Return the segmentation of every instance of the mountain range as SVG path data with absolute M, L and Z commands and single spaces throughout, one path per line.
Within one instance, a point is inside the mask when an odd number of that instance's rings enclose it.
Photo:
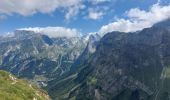
M 90 36 L 88 35 L 82 37 L 76 36 L 78 37 L 62 37 L 50 38 L 49 36 L 42 34 L 36 33 L 32 31 L 18 30 L 17 29 L 14 33 L 6 36 L 0 37 L 0 69 L 8 71 L 12 73 L 21 78 L 31 79 L 34 82 L 42 86 L 46 86 L 47 81 L 60 76 L 66 72 L 70 71 L 71 66 L 83 51 L 87 44 Z
M 76 70 L 71 70 L 70 74 L 67 75 L 60 79 L 53 80 L 48 83 L 47 89 L 52 98 L 56 100 L 169 100 L 170 92 L 170 82 L 169 78 L 170 74 L 169 72 L 170 58 L 170 31 L 169 27 L 170 20 L 166 20 L 166 21 L 155 24 L 153 27 L 144 29 L 141 31 L 132 33 L 116 32 L 111 32 L 105 35 L 100 41 L 96 43 L 96 51 L 92 54 L 89 55 L 86 59 L 86 61 L 82 62 Z M 84 51 L 83 55 L 88 55 L 88 52 Z
M 55 100 L 169 100 L 170 96 L 170 26 L 170 19 L 160 22 L 156 24 L 149 28 L 146 28 L 140 31 L 127 33 L 121 32 L 112 32 L 108 33 L 101 38 L 100 35 L 96 34 L 87 35 L 79 37 L 66 37 L 50 38 L 49 36 L 42 34 L 38 34 L 31 31 L 18 30 L 13 33 L 15 34 L 8 36 L 0 37 L 0 69 L 8 71 L 16 75 L 17 77 L 27 79 L 38 85 L 47 91 L 51 98 Z

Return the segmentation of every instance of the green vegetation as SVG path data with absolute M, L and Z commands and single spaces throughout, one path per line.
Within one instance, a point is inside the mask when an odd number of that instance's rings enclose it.
M 62 100 L 66 98 L 68 98 L 70 92 L 76 85 L 74 82 L 74 80 L 77 76 L 77 74 L 73 74 L 75 75 L 72 75 L 68 77 L 56 82 L 56 81 L 53 83 L 51 83 L 55 86 L 48 85 L 52 87 L 53 88 L 47 87 L 50 89 L 48 90 L 50 95 L 51 95 L 51 97 L 56 99 L 57 100 Z
M 22 80 L 15 78 L 15 76 L 11 75 L 11 74 L 4 71 L 1 71 L 0 69 L 0 100 L 50 100 L 46 92 L 41 90 L 36 87 L 31 85 L 28 81 Z
M 164 68 L 166 78 L 170 78 L 170 67 L 165 67 L 167 68 Z
M 88 80 L 88 84 L 91 85 L 96 85 L 97 82 L 97 78 L 93 77 L 89 77 Z

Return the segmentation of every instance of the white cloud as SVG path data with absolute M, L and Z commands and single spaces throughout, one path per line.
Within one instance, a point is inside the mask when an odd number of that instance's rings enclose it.
M 84 9 L 86 7 L 83 5 L 79 5 L 75 6 L 69 7 L 69 9 L 65 16 L 65 19 L 68 20 L 70 19 L 79 13 L 79 10 Z
M 150 9 L 149 10 L 149 11 L 142 10 L 138 8 L 135 8 L 131 9 L 125 13 L 127 15 L 128 19 L 125 19 L 121 18 L 117 19 L 117 21 L 110 23 L 107 25 L 102 26 L 100 30 L 99 31 L 100 34 L 103 35 L 106 33 L 113 31 L 130 32 L 139 31 L 137 30 L 142 30 L 144 28 L 150 27 L 154 24 L 158 22 L 162 21 L 169 18 L 170 16 L 170 4 L 165 6 L 161 6 L 158 2 L 157 4 L 152 5 Z
M 112 1 L 110 0 L 89 0 L 89 3 L 90 1 L 93 5 L 100 4 L 102 3 Z
M 79 30 L 73 29 L 62 27 L 35 27 L 33 28 L 29 27 L 31 28 L 26 28 L 16 29 L 19 30 L 32 31 L 36 33 L 39 33 L 47 35 L 50 37 L 54 37 L 52 38 L 59 37 L 69 37 L 67 38 L 72 37 L 79 37 L 81 34 L 81 32 L 77 31 Z
M 88 16 L 86 16 L 88 19 L 97 20 L 102 18 L 105 14 L 104 13 L 101 9 L 97 8 L 89 8 L 88 11 Z
M 12 15 L 12 14 L 16 13 L 21 15 L 26 16 L 32 15 L 38 12 L 43 13 L 51 13 L 55 11 L 55 10 L 59 8 L 64 8 L 69 14 L 70 10 L 70 9 L 73 10 L 75 10 L 75 12 L 79 12 L 77 11 L 81 8 L 82 4 L 82 0 L 64 0 L 66 1 L 60 0 L 49 0 L 51 1 L 47 0 L 0 0 L 0 14 Z M 78 13 L 74 13 L 74 15 L 76 14 Z M 67 16 L 69 16 L 68 14 Z M 73 8 L 75 9 L 72 9 Z M 71 11 L 72 12 L 74 11 Z
M 10 15 L 17 14 L 24 16 L 29 16 L 33 15 L 37 13 L 50 14 L 57 10 L 60 11 L 64 11 L 65 15 L 65 20 L 68 20 L 72 18 L 75 18 L 76 15 L 80 13 L 80 9 L 82 11 L 86 6 L 85 7 L 85 2 L 88 2 L 84 0 L 50 0 L 0 0 L 0 14 L 6 15 Z M 102 17 L 103 13 L 104 12 L 100 12 L 94 11 L 89 13 L 90 18 L 94 19 L 98 19 Z M 112 0 L 88 0 L 91 4 L 95 4 L 95 5 L 104 3 L 105 2 L 109 2 Z
M 97 20 L 102 18 L 104 14 L 103 12 L 102 12 L 93 11 L 89 12 L 88 18 L 90 19 Z

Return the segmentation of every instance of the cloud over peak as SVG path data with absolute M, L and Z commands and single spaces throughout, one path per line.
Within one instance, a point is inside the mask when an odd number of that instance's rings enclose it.
M 155 4 L 150 7 L 149 11 L 142 10 L 138 8 L 133 8 L 125 12 L 125 14 L 127 17 L 127 19 L 119 18 L 114 22 L 110 23 L 107 25 L 102 26 L 100 30 L 99 31 L 100 34 L 104 35 L 106 33 L 113 31 L 129 32 L 133 32 L 144 29 L 145 28 L 151 27 L 153 24 L 154 26 L 154 24 L 167 19 L 170 18 L 170 4 L 168 5 L 162 6 L 158 3 Z
M 60 37 L 69 37 L 67 38 L 74 37 L 79 37 L 81 34 L 81 32 L 77 31 L 79 30 L 69 28 L 61 27 L 33 27 L 35 28 L 29 27 L 31 28 L 24 28 L 18 29 L 16 30 L 20 30 L 23 31 L 21 30 L 28 31 L 34 31 L 32 32 L 48 35 L 48 36 L 53 38 Z

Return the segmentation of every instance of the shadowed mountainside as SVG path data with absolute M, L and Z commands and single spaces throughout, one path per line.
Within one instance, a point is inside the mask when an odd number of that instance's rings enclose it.
M 132 33 L 114 32 L 109 33 L 104 36 L 97 45 L 96 50 L 89 58 L 87 61 L 79 66 L 81 70 L 76 71 L 70 75 L 69 75 L 63 79 L 55 81 L 54 79 L 51 83 L 56 83 L 47 87 L 49 92 L 52 97 L 57 100 L 118 100 L 169 100 L 170 92 L 170 47 L 170 32 L 168 24 L 165 25 L 164 23 L 170 23 L 170 21 L 168 20 L 157 24 L 150 28 L 147 28 L 139 32 Z

